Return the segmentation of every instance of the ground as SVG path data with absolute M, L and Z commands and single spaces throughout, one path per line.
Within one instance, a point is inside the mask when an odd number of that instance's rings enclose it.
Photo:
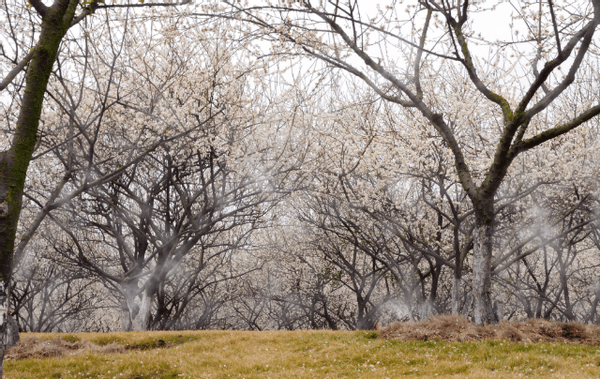
M 391 325 L 378 331 L 347 332 L 333 331 L 205 331 L 53 334 L 24 334 L 18 346 L 9 351 L 5 365 L 5 378 L 124 378 L 128 379 L 203 378 L 423 378 L 600 378 L 600 326 L 557 323 L 538 320 L 516 323 L 505 323 L 495 326 L 477 327 L 459 318 L 440 316 L 423 323 L 404 323 Z

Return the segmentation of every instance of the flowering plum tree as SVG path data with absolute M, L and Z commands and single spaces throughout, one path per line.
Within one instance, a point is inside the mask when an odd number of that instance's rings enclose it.
M 464 1 L 421 1 L 409 4 L 382 4 L 375 13 L 361 10 L 357 1 L 337 2 L 307 0 L 280 6 L 244 7 L 234 2 L 228 2 L 232 14 L 277 35 L 283 49 L 307 54 L 360 80 L 385 100 L 403 108 L 405 117 L 411 120 L 414 128 L 420 128 L 439 137 L 453 162 L 457 179 L 473 206 L 475 225 L 473 232 L 473 271 L 472 286 L 475 300 L 474 317 L 477 324 L 496 322 L 491 296 L 493 245 L 496 220 L 495 198 L 512 164 L 519 155 L 580 127 L 600 113 L 600 105 L 580 93 L 574 113 L 563 108 L 563 98 L 574 95 L 587 79 L 582 77 L 582 72 L 590 72 L 596 78 L 595 33 L 600 21 L 600 2 L 595 0 L 561 5 L 542 1 L 515 6 L 514 22 L 527 31 L 503 41 L 494 41 L 479 33 L 475 22 L 482 11 L 498 12 L 493 5 Z M 469 94 L 469 106 L 462 100 L 464 92 Z M 484 44 L 487 48 L 482 57 L 478 44 Z
M 86 33 L 76 27 L 88 16 L 101 8 L 124 7 L 119 4 L 105 5 L 103 1 L 57 0 L 48 5 L 38 0 L 33 0 L 27 3 L 4 2 L 2 8 L 2 39 L 0 51 L 3 68 L 8 73 L 1 79 L 0 88 L 4 97 L 8 93 L 9 105 L 4 109 L 3 120 L 6 132 L 2 137 L 0 159 L 0 314 L 0 336 L 5 334 L 9 295 L 8 291 L 12 272 L 14 250 L 25 182 L 30 161 L 40 138 L 39 127 L 47 87 L 62 44 L 69 31 L 76 29 L 74 39 Z M 172 7 L 178 3 L 155 3 L 135 6 L 165 6 Z M 4 348 L 4 336 L 0 342 L 0 360 L 3 360 Z M 57 197 L 65 185 L 59 183 L 54 193 Z M 37 221 L 42 219 L 48 209 L 44 209 Z M 40 225 L 33 224 L 33 231 Z M 2 374 L 2 366 L 0 366 L 0 378 Z

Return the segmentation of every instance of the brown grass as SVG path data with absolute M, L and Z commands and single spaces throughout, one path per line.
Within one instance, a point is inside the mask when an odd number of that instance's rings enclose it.
M 594 346 L 600 345 L 600 326 L 574 323 L 564 323 L 538 319 L 531 319 L 523 322 L 509 321 L 494 325 L 476 326 L 460 316 L 453 316 L 443 315 L 434 317 L 422 322 L 399 322 L 393 323 L 381 329 L 380 336 L 385 339 L 393 339 L 403 341 L 415 340 L 424 341 L 471 342 L 485 340 L 508 340 L 514 342 L 557 342 L 583 344 Z
M 12 348 L 7 350 L 5 357 L 6 360 L 18 360 L 30 358 L 54 358 L 83 353 L 118 353 L 125 352 L 126 348 L 116 343 L 109 344 L 102 346 L 98 345 L 86 340 L 67 341 L 67 340 L 57 337 L 50 340 L 44 340 L 34 337 L 23 338 Z

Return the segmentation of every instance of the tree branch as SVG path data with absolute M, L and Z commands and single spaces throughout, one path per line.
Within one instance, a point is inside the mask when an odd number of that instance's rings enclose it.
M 471 80 L 477 89 L 489 100 L 500 106 L 504 116 L 505 122 L 509 122 L 513 117 L 513 113 L 507 100 L 501 96 L 488 89 L 486 85 L 481 80 L 477 74 L 476 69 L 465 38 L 459 25 L 455 25 L 453 29 L 463 54 L 464 58 L 462 62 L 468 73 Z
M 557 45 L 558 55 L 562 54 L 559 32 L 558 33 L 558 28 L 554 11 L 553 7 L 553 3 L 552 0 L 548 0 L 551 16 Z
M 556 137 L 564 134 L 576 128 L 585 122 L 600 114 L 600 104 L 591 108 L 587 111 L 579 115 L 570 122 L 545 131 L 535 136 L 525 140 L 517 144 L 512 147 L 508 156 L 512 159 L 521 152 L 528 150 Z
M 554 60 L 547 62 L 537 78 L 532 84 L 527 92 L 515 110 L 515 114 L 524 114 L 527 107 L 537 91 L 546 81 L 555 68 L 566 61 L 580 40 L 584 37 L 584 40 L 573 65 L 571 67 L 569 74 L 573 76 L 579 67 L 584 56 L 588 50 L 591 39 L 598 24 L 598 20 L 594 19 L 573 36 L 564 49 Z M 573 79 L 569 80 L 568 76 L 561 84 L 542 99 L 523 116 L 530 119 L 545 108 L 572 83 Z
M 41 0 L 29 0 L 29 2 L 40 16 L 40 17 L 44 18 L 47 12 L 48 8 L 47 6 L 43 4 Z
M 317 9 L 314 8 L 309 4 L 304 5 L 313 12 L 329 25 L 344 41 L 363 61 L 365 64 L 391 83 L 402 92 L 406 94 L 423 115 L 428 119 L 448 144 L 453 153 L 455 159 L 458 175 L 464 188 L 471 197 L 477 196 L 476 189 L 461 149 L 452 131 L 444 121 L 442 115 L 433 112 L 405 85 L 393 75 L 376 62 L 365 52 L 357 46 L 342 28 L 325 14 Z
M 423 93 L 420 80 L 420 71 L 421 61 L 423 50 L 425 44 L 426 38 L 427 33 L 432 14 L 433 13 L 431 9 L 428 9 L 426 18 L 418 50 L 417 49 L 417 54 L 414 65 L 414 78 L 416 90 L 417 97 L 421 99 L 423 98 Z
M 24 59 L 11 70 L 0 84 L 0 91 L 4 90 L 14 79 L 20 72 L 24 70 L 25 66 L 29 63 L 32 58 L 36 48 L 34 46 Z

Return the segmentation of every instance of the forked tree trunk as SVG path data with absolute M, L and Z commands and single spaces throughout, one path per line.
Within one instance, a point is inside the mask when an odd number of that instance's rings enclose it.
M 139 295 L 140 300 L 140 304 L 136 303 L 135 299 L 131 298 L 122 301 L 121 306 L 121 319 L 124 331 L 131 331 L 135 330 L 140 331 L 148 331 L 149 323 L 152 307 L 152 295 L 148 295 L 148 288 Z
M 485 323 L 496 323 L 497 321 L 493 310 L 491 296 L 491 270 L 492 248 L 492 241 L 494 230 L 494 222 L 493 207 L 489 206 L 484 210 L 476 210 L 476 225 L 474 229 L 473 260 L 473 271 L 472 286 L 474 298 L 474 308 L 473 312 L 474 322 L 478 325 L 482 325 Z

